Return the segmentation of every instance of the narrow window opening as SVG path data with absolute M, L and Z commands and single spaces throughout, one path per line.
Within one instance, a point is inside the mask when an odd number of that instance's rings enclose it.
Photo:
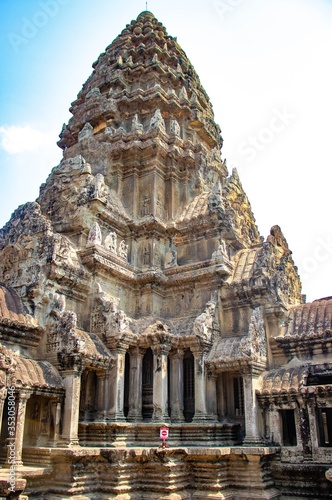
M 317 416 L 318 424 L 319 442 L 320 446 L 325 447 L 332 447 L 332 408 L 319 408 Z
M 281 417 L 282 423 L 282 442 L 284 446 L 297 446 L 297 440 L 295 420 L 295 410 L 280 410 Z
M 237 416 L 243 416 L 244 414 L 244 398 L 243 381 L 242 377 L 234 377 L 233 380 L 233 386 L 234 408 L 234 415 Z

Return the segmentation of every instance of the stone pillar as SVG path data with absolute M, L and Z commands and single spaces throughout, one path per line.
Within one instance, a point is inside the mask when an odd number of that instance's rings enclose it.
M 133 203 L 132 208 L 132 213 L 133 213 L 135 217 L 139 216 L 139 166 L 133 165 L 133 171 L 132 169 L 133 174 L 132 181 L 132 189 L 131 193 L 133 194 L 132 203 Z
M 111 350 L 113 357 L 114 355 L 115 362 L 109 373 L 108 379 L 109 401 L 107 414 L 110 419 L 114 421 L 125 421 L 124 411 L 123 413 L 124 405 L 124 388 L 125 366 L 125 362 L 126 346 L 119 346 L 115 349 Z
M 8 441 L 8 450 L 7 461 L 9 465 L 19 466 L 23 465 L 22 458 L 22 453 L 24 434 L 25 421 L 26 411 L 26 405 L 31 393 L 25 391 L 21 391 L 18 395 L 16 402 L 16 406 L 15 435 L 15 439 L 9 438 Z
M 206 420 L 207 416 L 206 407 L 206 394 L 205 371 L 205 365 L 204 354 L 201 350 L 192 351 L 194 356 L 195 366 L 194 374 L 195 376 L 195 415 L 193 421 L 195 422 L 203 420 Z
M 163 422 L 169 420 L 168 413 L 168 396 L 167 357 L 170 347 L 165 345 L 153 346 L 152 349 L 154 356 L 154 366 L 153 389 L 153 408 L 154 406 L 152 421 Z
M 222 421 L 225 417 L 226 413 L 226 402 L 225 389 L 224 378 L 224 374 L 220 373 L 217 377 L 217 403 L 218 419 Z
M 156 216 L 157 198 L 157 178 L 155 170 L 152 174 L 152 179 L 151 186 L 152 184 L 151 195 L 151 214 L 153 214 L 153 216 Z
M 279 412 L 276 408 L 275 405 L 271 405 L 268 411 L 269 423 L 269 437 L 272 443 L 275 444 L 281 445 L 282 443 L 281 426 L 281 421 Z
M 55 447 L 57 446 L 57 444 L 59 437 L 59 433 L 61 414 L 61 403 L 60 401 L 55 399 L 51 401 L 51 417 L 53 424 L 53 428 L 52 430 L 53 434 L 51 437 L 51 445 Z
M 206 392 L 207 414 L 207 418 L 213 420 L 217 420 L 217 373 L 207 372 L 206 388 Z
M 103 420 L 105 419 L 106 411 L 105 392 L 106 378 L 106 371 L 99 371 L 101 372 L 97 372 L 97 420 Z
M 176 178 L 174 174 L 172 172 L 167 180 L 166 189 L 168 190 L 166 191 L 168 194 L 166 198 L 167 216 L 168 220 L 172 220 L 175 216 L 176 210 Z
M 309 413 L 307 405 L 307 398 L 298 397 L 297 400 L 299 404 L 298 408 L 299 416 L 299 420 L 298 418 L 299 424 L 295 427 L 297 427 L 297 432 L 300 442 L 298 445 L 302 445 L 303 453 L 304 460 L 312 460 L 312 453 L 313 449 L 310 431 L 310 422 Z
M 313 453 L 316 453 L 315 452 L 319 446 L 318 438 L 319 434 L 317 423 L 316 404 L 315 398 L 311 394 L 307 401 L 308 409 L 309 425 L 311 440 L 313 448 Z
M 135 347 L 130 350 L 130 364 L 129 387 L 129 407 L 128 420 L 137 422 L 142 420 L 142 362 L 145 350 L 138 347 Z
M 170 362 L 170 392 L 171 420 L 176 422 L 180 422 L 184 421 L 184 417 L 183 413 L 184 409 L 183 379 L 183 363 L 184 351 L 180 349 L 171 355 Z
M 65 392 L 65 396 L 63 418 L 63 422 L 62 437 L 68 446 L 79 446 L 78 433 L 79 414 L 81 383 L 81 377 L 82 369 L 81 367 L 73 366 L 73 368 L 67 370 L 63 370 L 61 374 L 64 380 Z
M 244 395 L 245 425 L 245 435 L 244 444 L 258 444 L 262 442 L 262 440 L 259 434 L 258 415 L 258 404 L 256 396 L 256 389 L 258 381 L 258 377 L 251 373 L 243 373 Z
M 189 203 L 190 197 L 190 182 L 189 184 L 190 175 L 188 171 L 188 169 L 187 168 L 183 174 L 182 181 L 182 183 L 185 200 L 183 200 L 183 204 L 186 205 Z
M 154 237 L 152 238 L 151 239 L 151 252 L 150 267 L 155 268 L 156 266 L 156 257 L 155 253 L 156 249 L 156 238 Z M 154 302 L 152 298 L 152 314 L 153 312 L 154 304 Z M 153 290 L 152 292 L 152 296 L 153 298 Z

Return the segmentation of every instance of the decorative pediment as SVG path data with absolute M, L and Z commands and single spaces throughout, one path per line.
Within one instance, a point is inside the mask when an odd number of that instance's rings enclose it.
M 256 372 L 260 372 L 267 368 L 267 343 L 264 323 L 261 310 L 258 306 L 252 313 L 248 330 L 248 334 L 241 337 L 237 337 L 223 338 L 215 342 L 208 358 L 208 362 L 211 367 L 217 370 L 227 371 L 230 370 L 253 370 Z

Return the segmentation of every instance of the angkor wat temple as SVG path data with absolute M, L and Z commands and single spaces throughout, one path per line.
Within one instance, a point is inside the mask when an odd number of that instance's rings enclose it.
M 332 450 L 332 297 L 306 303 L 291 252 L 279 226 L 273 226 L 265 242 L 259 233 L 250 205 L 236 170 L 230 173 L 221 157 L 222 139 L 209 99 L 184 51 L 150 12 L 145 11 L 132 21 L 92 65 L 94 69 L 70 109 L 73 118 L 62 128 L 59 144 L 64 157 L 40 189 L 39 199 L 19 207 L 0 231 L 0 498 L 61 500 L 195 499 L 332 499 Z M 169 427 L 168 447 L 161 447 L 159 432 L 162 426 Z

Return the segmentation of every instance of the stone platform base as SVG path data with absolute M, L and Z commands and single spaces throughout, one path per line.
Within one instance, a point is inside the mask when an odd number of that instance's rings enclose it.
M 79 424 L 79 441 L 81 446 L 116 447 L 158 447 L 160 443 L 159 432 L 164 423 L 139 423 L 105 422 L 83 422 Z M 239 442 L 240 426 L 236 423 L 223 423 L 205 422 L 203 423 L 173 423 L 169 425 L 169 438 L 168 442 L 171 447 L 195 446 L 208 447 L 233 446 Z
M 27 477 L 26 494 L 30 500 L 42 499 L 47 500 L 184 500 L 256 500 L 261 499 L 276 500 L 281 498 L 272 481 L 270 471 L 271 461 L 278 449 L 266 447 L 218 447 L 204 448 L 198 447 L 154 448 L 140 447 L 112 448 L 91 448 L 75 447 L 71 448 L 40 448 L 41 454 L 52 468 L 52 472 L 44 477 Z M 35 459 L 37 450 L 25 448 L 23 458 L 27 464 Z

